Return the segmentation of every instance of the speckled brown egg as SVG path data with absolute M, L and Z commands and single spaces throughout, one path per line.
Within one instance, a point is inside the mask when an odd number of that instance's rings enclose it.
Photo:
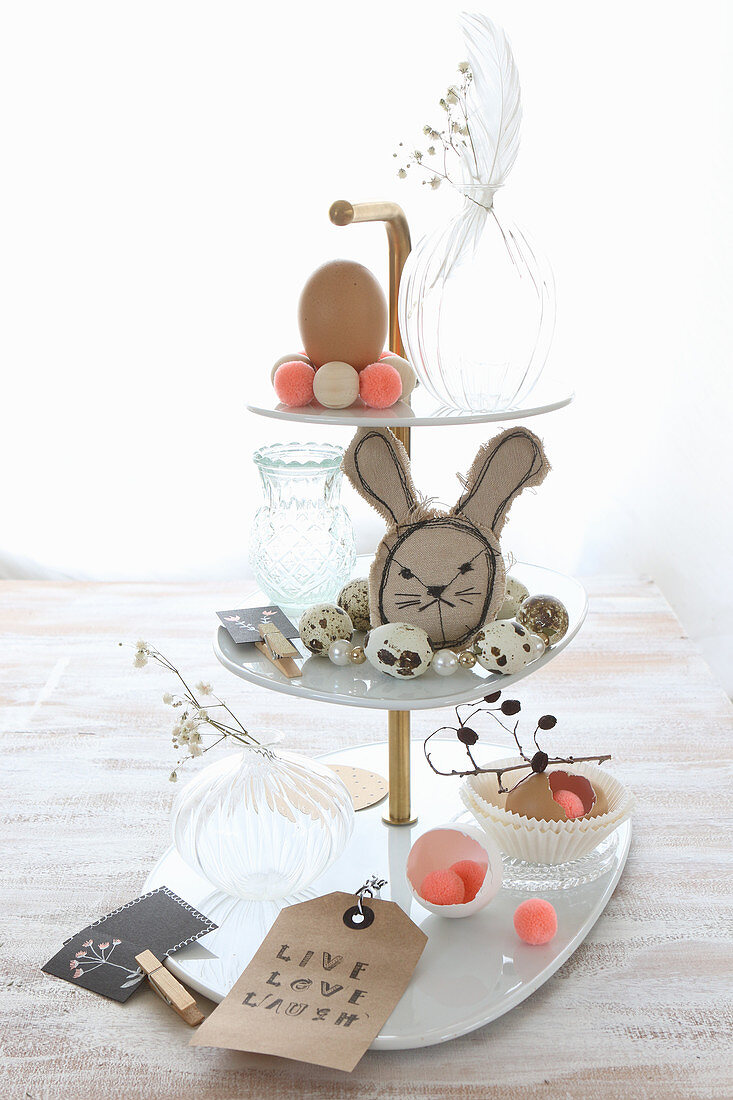
M 337 598 L 337 604 L 349 615 L 356 630 L 368 631 L 370 626 L 369 591 L 367 578 L 357 578 L 344 585 Z
M 583 776 L 571 774 L 561 770 L 530 775 L 506 796 L 505 810 L 530 818 L 548 821 L 564 821 L 568 820 L 565 810 L 553 797 L 553 791 L 570 791 L 582 800 L 585 811 L 583 817 L 595 817 L 608 811 L 604 792 L 595 790 L 588 779 Z
M 512 576 L 507 576 L 505 586 L 504 600 L 496 616 L 497 620 L 513 619 L 523 601 L 529 596 L 529 592 L 525 585 Z
M 388 318 L 387 302 L 382 288 L 372 273 L 363 265 L 347 260 L 336 260 L 322 265 L 307 280 L 300 297 L 298 309 L 298 320 L 305 353 L 315 366 L 319 367 L 328 362 L 337 361 L 349 364 L 358 371 L 378 359 L 386 341 Z
M 472 650 L 480 664 L 489 671 L 510 675 L 519 671 L 536 656 L 535 647 L 525 628 L 512 620 L 499 620 L 487 624 L 479 631 L 472 646 Z
M 411 624 L 398 622 L 381 625 L 369 631 L 364 640 L 364 650 L 368 661 L 374 668 L 398 679 L 416 678 L 426 672 L 432 660 L 433 652 L 427 633 L 421 628 Z
M 299 622 L 299 631 L 301 639 L 306 648 L 316 655 L 327 657 L 330 645 L 337 640 L 350 639 L 353 629 L 352 621 L 344 609 L 332 604 L 319 604 L 308 608 L 303 614 Z

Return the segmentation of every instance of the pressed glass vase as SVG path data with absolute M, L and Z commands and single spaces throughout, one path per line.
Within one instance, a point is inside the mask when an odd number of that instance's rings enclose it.
M 296 614 L 314 603 L 334 601 L 339 590 L 352 574 L 356 559 L 354 531 L 350 518 L 340 502 L 342 448 L 329 444 L 303 443 L 277 443 L 260 448 L 253 457 L 261 478 L 264 502 L 255 515 L 250 540 L 250 562 L 257 581 L 269 599 Z
M 261 901 L 282 899 L 297 893 L 313 883 L 342 852 L 352 832 L 354 816 L 352 799 L 343 783 L 332 770 L 304 756 L 263 748 L 251 748 L 225 757 L 203 769 L 181 792 L 174 803 L 172 818 L 173 843 L 182 859 L 216 887 L 228 895 Z

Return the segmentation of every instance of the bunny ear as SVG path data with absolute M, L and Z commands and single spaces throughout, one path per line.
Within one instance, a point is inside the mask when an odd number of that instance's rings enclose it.
M 359 428 L 344 456 L 342 468 L 358 493 L 388 521 L 395 525 L 404 520 L 417 503 L 417 495 L 411 476 L 409 459 L 403 446 L 387 428 Z
M 506 430 L 480 449 L 467 476 L 464 492 L 454 509 L 454 513 L 461 513 L 479 526 L 490 527 L 498 538 L 503 527 L 507 513 L 513 501 L 525 487 L 540 485 L 550 468 L 541 441 L 526 428 L 518 427 Z

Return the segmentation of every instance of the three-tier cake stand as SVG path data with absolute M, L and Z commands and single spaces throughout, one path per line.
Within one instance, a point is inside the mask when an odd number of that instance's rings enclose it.
M 423 913 L 414 901 L 404 871 L 418 819 L 420 831 L 452 821 L 470 821 L 460 802 L 456 782 L 433 774 L 424 760 L 422 742 L 410 738 L 410 712 L 473 702 L 492 691 L 505 689 L 554 659 L 578 633 L 587 612 L 587 597 L 581 585 L 571 578 L 539 566 L 516 563 L 511 573 L 533 593 L 546 592 L 558 597 L 568 610 L 569 628 L 564 638 L 517 674 L 504 677 L 476 666 L 444 679 L 430 670 L 414 682 L 398 681 L 364 664 L 341 667 L 301 649 L 305 659 L 301 679 L 288 680 L 253 647 L 236 644 L 221 626 L 213 646 L 220 662 L 236 675 L 256 685 L 302 698 L 388 713 L 388 742 L 354 746 L 354 720 L 345 721 L 344 745 L 320 761 L 381 773 L 388 770 L 388 803 L 357 812 L 354 833 L 344 853 L 309 889 L 290 902 L 336 890 L 355 889 L 372 874 L 388 880 L 383 895 L 397 902 L 428 933 L 428 944 L 408 989 L 372 1046 L 379 1049 L 404 1049 L 441 1042 L 473 1030 L 511 1009 L 548 979 L 578 946 L 604 909 L 623 870 L 632 830 L 628 821 L 613 834 L 600 853 L 606 873 L 572 889 L 554 891 L 559 930 L 552 943 L 542 948 L 528 948 L 514 936 L 510 917 L 521 896 L 504 888 L 488 908 L 466 920 L 453 921 Z M 280 910 L 276 903 L 245 901 L 222 894 L 190 869 L 171 847 L 148 878 L 146 889 L 166 883 L 221 926 L 204 941 L 171 957 L 170 968 L 201 993 L 221 1001 L 249 961 Z M 466 413 L 440 407 L 419 387 L 410 400 L 383 411 L 359 407 L 337 410 L 252 404 L 248 410 L 256 414 L 296 422 L 358 427 L 365 424 L 390 427 L 410 454 L 410 428 L 519 420 L 557 409 L 572 401 L 572 393 L 493 413 Z M 389 348 L 404 356 L 398 323 L 398 295 L 401 272 L 410 249 L 409 229 L 402 208 L 391 202 L 350 203 L 338 200 L 329 211 L 334 225 L 381 221 L 386 225 L 389 247 Z M 454 765 L 456 741 L 431 741 L 433 760 L 448 771 Z M 507 756 L 507 746 L 488 746 L 481 740 L 485 762 Z M 258 591 L 246 601 L 253 607 L 270 601 Z

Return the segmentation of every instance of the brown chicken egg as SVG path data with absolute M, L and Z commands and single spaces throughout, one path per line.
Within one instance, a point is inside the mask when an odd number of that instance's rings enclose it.
M 380 285 L 372 273 L 363 265 L 347 260 L 335 260 L 322 265 L 307 280 L 300 297 L 298 309 L 298 321 L 305 353 L 317 368 L 328 362 L 338 361 L 349 364 L 358 371 L 377 360 L 384 347 L 387 333 L 388 313 L 386 298 Z
M 525 817 L 548 821 L 567 821 L 568 817 L 564 809 L 553 797 L 554 792 L 568 791 L 575 795 L 582 801 L 585 812 L 582 817 L 596 817 L 608 811 L 605 797 L 601 791 L 596 791 L 586 777 L 578 775 L 573 775 L 561 770 L 545 772 L 530 775 L 507 795 L 505 803 L 505 810 Z

